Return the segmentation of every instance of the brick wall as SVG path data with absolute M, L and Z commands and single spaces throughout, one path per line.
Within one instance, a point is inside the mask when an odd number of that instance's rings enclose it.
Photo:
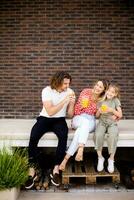
M 92 85 L 95 80 L 101 77 L 114 81 L 120 85 L 121 89 L 121 98 L 124 115 L 124 118 L 134 118 L 134 28 L 134 0 L 1 0 L 0 3 L 0 118 L 31 118 L 37 116 L 42 107 L 41 100 L 41 91 L 43 87 L 49 84 L 49 78 L 56 71 L 60 69 L 69 71 L 73 78 L 72 88 L 76 91 L 77 95 L 84 88 Z

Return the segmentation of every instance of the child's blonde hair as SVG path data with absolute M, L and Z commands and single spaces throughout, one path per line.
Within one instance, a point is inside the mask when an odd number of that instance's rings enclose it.
M 110 87 L 114 88 L 116 95 L 116 97 L 120 99 L 120 90 L 119 86 L 118 86 L 115 84 L 110 84 L 108 88 L 109 90 Z

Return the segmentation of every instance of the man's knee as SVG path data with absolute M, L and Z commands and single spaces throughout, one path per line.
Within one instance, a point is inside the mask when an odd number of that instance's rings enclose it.
M 59 138 L 63 138 L 63 139 L 67 137 L 68 133 L 68 127 L 64 126 L 66 127 L 62 127 L 56 130 L 55 133 Z

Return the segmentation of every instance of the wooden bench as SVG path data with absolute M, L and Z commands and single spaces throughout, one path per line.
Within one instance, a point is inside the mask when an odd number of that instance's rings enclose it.
M 37 121 L 34 119 L 0 119 L 0 148 L 4 147 L 2 146 L 4 145 L 10 147 L 28 147 L 31 129 L 34 124 Z M 119 136 L 118 147 L 134 147 L 134 120 L 121 120 L 118 122 L 119 130 Z M 40 140 L 38 146 L 41 147 L 56 147 L 57 145 L 57 138 L 55 134 L 51 132 L 47 132 Z M 68 141 L 67 145 L 69 145 L 72 139 L 74 134 L 74 130 L 71 129 L 71 120 L 67 118 L 67 123 L 69 128 Z M 90 133 L 89 136 L 88 143 L 87 141 L 86 147 L 94 147 L 93 137 L 93 133 Z M 107 146 L 106 141 L 105 141 L 103 146 Z

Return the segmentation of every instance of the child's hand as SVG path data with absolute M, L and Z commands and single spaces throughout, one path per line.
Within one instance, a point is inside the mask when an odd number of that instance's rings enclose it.
M 101 113 L 100 114 L 104 113 L 102 109 L 100 107 L 97 112 Z
M 101 104 L 100 111 L 102 113 L 106 113 L 108 108 L 107 105 L 103 104 L 102 106 Z
M 113 111 L 113 109 L 111 107 L 107 107 L 107 108 L 106 112 L 109 113 L 109 112 L 112 113 Z
M 113 112 L 113 109 L 112 108 L 107 106 L 108 105 L 102 105 L 100 109 L 100 112 L 103 113 L 108 113 L 111 112 L 109 113 Z

